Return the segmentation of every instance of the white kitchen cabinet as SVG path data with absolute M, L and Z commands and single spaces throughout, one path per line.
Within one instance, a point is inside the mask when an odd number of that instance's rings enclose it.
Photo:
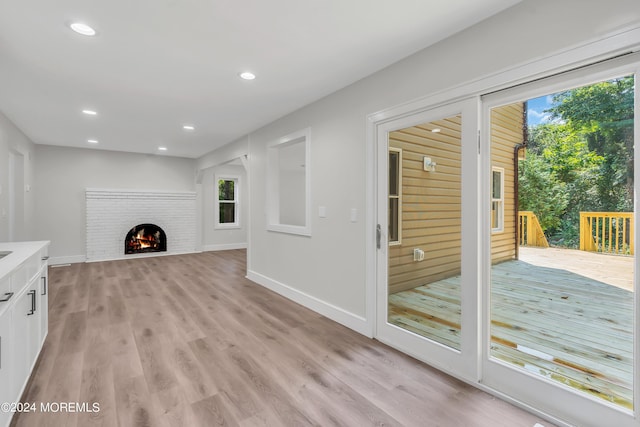
M 47 252 L 48 242 L 20 242 L 16 243 L 0 243 L 0 252 L 6 253 L 0 260 L 0 403 L 10 403 L 18 402 L 30 377 L 48 331 L 48 297 Z M 13 413 L 0 411 L 0 427 L 5 427 L 10 424 Z
M 40 292 L 40 276 L 35 276 L 28 285 L 18 296 L 13 311 L 13 334 L 14 344 L 13 365 L 15 393 L 21 393 L 28 380 L 31 371 L 39 353 L 41 342 L 40 328 L 41 312 L 39 304 Z
M 12 309 L 6 309 L 0 316 L 0 403 L 13 401 L 14 395 L 11 366 L 13 365 L 12 360 L 12 350 L 13 346 L 12 339 Z M 9 413 L 0 411 L 0 426 L 4 426 L 8 425 L 11 417 Z M 4 292 L 0 298 L 4 296 Z

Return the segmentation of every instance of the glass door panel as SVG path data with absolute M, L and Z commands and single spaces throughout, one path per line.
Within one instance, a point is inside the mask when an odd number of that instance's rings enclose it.
M 462 224 L 461 167 L 461 114 L 389 132 L 388 140 L 389 159 L 388 214 L 388 323 L 457 350 L 461 349 L 461 228 Z
M 630 75 L 495 107 L 490 110 L 491 168 L 491 257 L 489 358 L 582 395 L 628 410 L 634 407 L 634 267 L 635 263 L 634 226 L 634 76 Z

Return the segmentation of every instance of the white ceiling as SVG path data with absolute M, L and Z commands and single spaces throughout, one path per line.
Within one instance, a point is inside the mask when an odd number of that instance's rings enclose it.
M 333 92 L 512 5 L 520 0 L 72 0 L 0 0 L 0 110 L 36 143 L 157 154 L 157 146 L 167 146 L 166 155 L 195 158 L 244 135 L 284 115 Z M 72 33 L 67 24 L 78 20 L 94 27 L 99 34 L 91 38 Z M 240 80 L 237 74 L 248 69 L 258 75 L 254 81 Z M 91 118 L 81 113 L 84 108 L 99 112 Z M 194 124 L 196 131 L 183 131 L 183 124 Z M 100 140 L 98 145 L 87 144 L 87 138 Z

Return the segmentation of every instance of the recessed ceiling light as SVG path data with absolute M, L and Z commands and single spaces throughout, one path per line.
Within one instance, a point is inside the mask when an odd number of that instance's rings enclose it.
M 95 139 L 88 139 L 87 142 L 93 144 L 98 144 L 99 141 Z
M 91 115 L 93 116 L 97 115 L 97 112 L 93 110 L 90 110 L 86 109 L 81 111 L 83 112 L 83 113 L 87 115 Z
M 70 24 L 70 28 L 77 33 L 82 35 L 89 36 L 94 36 L 96 33 L 95 29 L 86 24 L 77 22 L 73 22 L 75 23 Z
M 185 130 L 192 131 L 196 128 L 192 125 L 183 125 L 183 129 Z
M 245 80 L 252 80 L 256 78 L 255 74 L 254 74 L 250 72 L 243 72 L 239 74 L 240 77 Z
M 158 146 L 158 150 L 161 151 L 167 151 L 167 147 L 160 146 L 159 148 Z
M 436 133 L 442 132 L 441 131 L 441 129 L 439 128 L 433 128 L 435 129 L 431 130 L 431 132 Z

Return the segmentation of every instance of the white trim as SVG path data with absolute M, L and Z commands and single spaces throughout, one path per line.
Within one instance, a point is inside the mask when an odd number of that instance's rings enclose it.
M 240 249 L 245 249 L 249 246 L 248 245 L 247 243 L 233 243 L 229 244 L 219 244 L 205 245 L 203 249 L 203 251 L 207 252 L 210 251 L 220 251 Z
M 82 263 L 86 262 L 86 255 L 76 255 L 74 256 L 49 257 L 48 263 L 50 266 L 57 265 L 71 264 L 78 263 Z
M 270 231 L 307 236 L 311 236 L 311 128 L 305 128 L 305 129 L 289 134 L 270 143 L 267 148 L 267 173 L 266 186 L 267 230 Z M 274 147 L 284 146 L 302 142 L 305 144 L 305 224 L 301 226 L 280 223 L 279 186 L 278 170 L 275 170 L 272 165 L 277 159 L 278 154 Z
M 373 210 L 382 226 L 382 236 L 380 249 L 376 251 L 376 304 L 377 309 L 375 337 L 379 340 L 396 346 L 404 351 L 410 347 L 413 356 L 422 355 L 420 359 L 448 373 L 455 373 L 471 381 L 479 379 L 479 363 L 477 363 L 477 350 L 479 343 L 478 315 L 477 249 L 478 245 L 477 231 L 478 225 L 477 208 L 478 200 L 477 179 L 478 164 L 476 144 L 478 122 L 479 98 L 474 96 L 467 99 L 400 117 L 396 120 L 388 120 L 376 125 L 376 134 L 373 143 L 378 154 L 377 175 L 374 180 L 377 184 L 376 190 L 379 203 Z M 460 349 L 454 349 L 429 338 L 415 334 L 388 322 L 388 248 L 385 243 L 388 239 L 388 233 L 385 227 L 388 223 L 388 164 L 389 134 L 393 131 L 442 119 L 462 114 L 461 135 L 461 213 L 462 217 L 461 250 L 461 323 L 468 326 L 462 327 Z
M 638 370 L 634 373 L 634 402 L 635 412 L 621 407 L 600 398 L 586 394 L 569 386 L 539 375 L 524 371 L 491 355 L 489 339 L 491 323 L 490 299 L 491 267 L 490 251 L 491 241 L 490 213 L 491 196 L 490 179 L 482 179 L 482 204 L 479 216 L 484 219 L 480 231 L 483 237 L 481 244 L 484 257 L 481 264 L 481 281 L 484 285 L 482 297 L 482 360 L 483 383 L 487 386 L 510 395 L 515 399 L 534 402 L 539 410 L 554 414 L 576 425 L 597 425 L 638 426 L 638 389 L 640 382 Z M 631 74 L 636 74 L 636 94 L 638 93 L 637 82 L 640 60 L 640 52 L 593 65 L 566 74 L 555 76 L 484 96 L 482 112 L 483 124 L 489 123 L 492 108 L 588 85 Z M 490 126 L 483 126 L 482 140 L 487 142 L 482 145 L 482 176 L 486 177 L 492 169 L 491 160 Z M 638 292 L 634 292 L 636 311 L 635 318 L 636 349 L 638 348 L 637 335 L 639 331 L 639 301 Z M 634 285 L 637 281 L 638 257 L 635 257 Z M 557 395 L 553 402 L 539 397 L 553 394 Z M 638 137 L 638 120 L 635 120 L 635 137 Z M 564 408 L 580 408 L 579 412 L 573 412 Z M 640 355 L 637 351 L 634 355 L 636 364 Z M 563 401 L 561 405 L 555 405 L 559 398 Z M 634 112 L 636 119 L 640 113 L 637 109 Z M 638 156 L 634 156 L 634 162 L 638 163 Z M 636 170 L 636 177 L 640 173 Z
M 482 95 L 566 71 L 615 57 L 625 53 L 640 50 L 640 24 L 632 26 L 553 53 L 543 57 L 535 58 L 517 65 L 477 78 L 473 80 L 426 95 L 368 115 L 368 119 L 371 124 L 378 123 L 423 111 L 441 105 L 445 105 L 473 95 Z
M 376 237 L 377 217 L 378 195 L 376 182 L 377 176 L 377 164 L 378 164 L 376 140 L 377 134 L 377 128 L 368 116 L 365 122 L 366 126 L 365 131 L 366 136 L 365 153 L 366 160 L 365 169 L 365 266 L 365 316 L 367 324 L 367 336 L 372 337 L 377 335 L 376 311 L 377 301 L 376 288 L 377 290 L 377 258 Z
M 246 277 L 255 283 L 273 291 L 305 307 L 310 309 L 367 337 L 372 338 L 369 325 L 366 319 L 362 317 L 349 312 L 341 308 L 291 287 L 254 271 L 249 270 Z

